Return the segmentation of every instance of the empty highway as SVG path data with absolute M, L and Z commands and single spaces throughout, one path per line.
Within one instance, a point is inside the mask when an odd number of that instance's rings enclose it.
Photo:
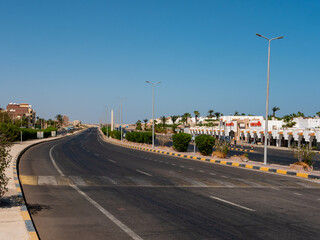
M 19 161 L 19 173 L 23 191 L 36 228 L 41 239 L 113 239 L 157 240 L 170 239 L 320 239 L 320 183 L 297 178 L 220 165 L 187 159 L 178 158 L 130 149 L 104 142 L 99 135 L 97 129 L 91 128 L 77 135 L 35 146 L 25 152 Z

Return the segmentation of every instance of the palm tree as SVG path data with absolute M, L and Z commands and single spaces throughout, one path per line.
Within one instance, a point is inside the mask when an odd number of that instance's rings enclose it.
M 160 118 L 162 122 L 163 128 L 164 128 L 167 120 L 165 116 L 161 116 Z
M 239 112 L 237 111 L 235 111 L 234 114 L 234 116 L 239 116 Z
M 143 122 L 144 120 L 145 127 L 144 127 L 146 130 L 147 126 L 148 119 L 144 119 Z
M 191 118 L 191 114 L 187 112 L 188 113 L 184 113 L 182 117 L 186 124 L 187 126 L 188 122 L 188 118 Z
M 215 112 L 214 114 L 216 117 L 218 121 L 221 115 L 221 113 L 219 112 Z
M 179 117 L 180 116 L 174 115 L 172 117 L 171 115 L 171 119 L 173 124 L 174 125 L 177 120 Z
M 298 110 L 297 116 L 300 117 L 305 117 L 304 113 L 303 113 L 299 111 Z
M 315 114 L 319 116 L 317 117 L 320 117 L 320 111 Z
M 199 111 L 194 111 L 195 117 L 195 121 L 197 125 L 198 118 L 200 115 Z
M 63 116 L 61 114 L 57 114 L 55 118 L 56 118 L 60 127 L 62 126 L 63 122 Z
M 209 114 L 208 117 L 211 118 L 213 117 L 213 114 L 214 110 L 209 110 L 208 113 Z
M 275 106 L 275 107 L 272 108 L 273 113 L 273 117 L 275 117 L 275 112 L 279 110 L 280 110 L 280 108 Z

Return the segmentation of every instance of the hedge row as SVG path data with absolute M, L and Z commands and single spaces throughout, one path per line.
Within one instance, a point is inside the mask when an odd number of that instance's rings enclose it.
M 47 129 L 41 130 L 34 129 L 20 128 L 12 124 L 8 123 L 9 124 L 3 123 L 1 123 L 0 126 L 0 133 L 2 133 L 6 135 L 12 141 L 20 141 L 21 139 L 20 132 L 22 132 L 22 140 L 24 141 L 33 139 L 37 139 L 37 132 L 40 131 L 44 132 L 44 138 L 47 138 L 51 136 L 51 131 L 57 131 L 57 129 L 53 127 L 48 127 Z
M 152 132 L 127 132 L 125 137 L 126 139 L 127 140 L 133 142 L 142 143 L 151 144 L 152 142 Z

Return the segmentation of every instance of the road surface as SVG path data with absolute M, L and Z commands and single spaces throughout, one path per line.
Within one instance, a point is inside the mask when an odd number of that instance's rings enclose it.
M 41 239 L 133 239 L 138 240 L 187 239 L 320 239 L 320 184 L 302 179 L 220 165 L 187 159 L 177 158 L 125 148 L 107 143 L 100 139 L 96 129 L 92 128 L 78 135 L 55 141 L 41 144 L 31 148 L 22 156 L 19 166 L 20 179 L 27 203 L 39 235 Z

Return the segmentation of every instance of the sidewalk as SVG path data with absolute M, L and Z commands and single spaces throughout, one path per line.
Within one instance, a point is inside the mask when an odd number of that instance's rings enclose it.
M 161 154 L 171 155 L 177 157 L 185 158 L 209 162 L 216 164 L 228 165 L 229 166 L 245 168 L 254 170 L 287 175 L 293 176 L 315 180 L 320 181 L 320 171 L 314 171 L 310 172 L 306 171 L 297 171 L 292 169 L 288 166 L 285 165 L 271 164 L 264 165 L 262 162 L 250 161 L 245 162 L 240 160 L 230 159 L 220 159 L 214 158 L 210 156 L 203 156 L 198 152 L 195 153 L 191 152 L 187 152 L 183 153 L 175 151 L 173 148 L 165 147 L 154 147 L 154 149 L 149 145 L 136 143 L 125 140 L 122 141 L 109 138 L 107 140 L 103 134 L 103 139 L 108 142 L 126 147 L 137 149 L 145 151 L 149 151 Z M 101 130 L 99 134 L 102 134 Z
M 5 170 L 6 176 L 10 178 L 8 185 L 8 191 L 1 200 L 0 205 L 0 240 L 25 240 L 29 239 L 34 240 L 38 239 L 38 237 L 27 209 L 24 201 L 19 182 L 17 172 L 17 160 L 21 152 L 25 149 L 33 145 L 43 142 L 56 140 L 64 137 L 68 135 L 59 135 L 61 136 L 43 139 L 31 140 L 20 143 L 14 143 L 10 150 L 12 158 L 9 167 Z M 76 132 L 72 134 L 79 133 Z

